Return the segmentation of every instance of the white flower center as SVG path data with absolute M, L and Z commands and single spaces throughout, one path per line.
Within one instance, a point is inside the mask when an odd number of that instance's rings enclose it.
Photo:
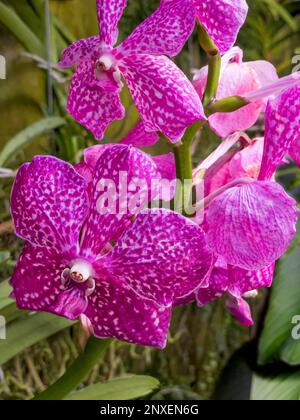
M 92 267 L 89 263 L 85 261 L 80 260 L 75 262 L 74 263 L 70 270 L 70 276 L 73 281 L 77 283 L 83 283 L 87 281 L 92 275 Z

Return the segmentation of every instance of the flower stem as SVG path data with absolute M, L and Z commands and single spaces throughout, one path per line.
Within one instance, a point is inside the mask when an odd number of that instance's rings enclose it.
M 194 139 L 198 131 L 202 126 L 206 122 L 199 121 L 189 127 L 188 127 L 181 141 L 174 145 L 173 149 L 175 157 L 176 167 L 176 174 L 178 181 L 177 189 L 175 199 L 175 210 L 183 210 L 190 202 L 192 190 L 192 172 L 193 168 L 192 165 L 191 146 Z
M 206 53 L 208 58 L 208 77 L 203 99 L 203 103 L 204 107 L 211 103 L 215 99 L 217 94 L 220 76 L 221 70 L 221 56 L 218 49 L 212 40 L 207 33 L 203 26 L 199 24 L 198 27 L 198 37 L 200 45 Z
M 112 340 L 108 339 L 100 340 L 92 336 L 89 339 L 86 347 L 83 353 L 79 355 L 79 356 L 73 364 L 60 379 L 46 390 L 34 398 L 34 400 L 62 400 L 68 395 L 80 384 L 84 381 L 93 368 L 103 356 Z
M 246 99 L 242 97 L 236 96 L 231 96 L 233 97 L 228 97 L 215 102 L 210 104 L 206 108 L 210 116 L 211 115 L 219 112 L 224 113 L 228 113 L 233 112 L 249 104 L 250 102 Z

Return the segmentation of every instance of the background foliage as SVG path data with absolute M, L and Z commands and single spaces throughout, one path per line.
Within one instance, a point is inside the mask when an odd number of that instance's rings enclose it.
M 0 313 L 8 322 L 8 340 L 0 342 L 0 399 L 23 399 L 30 398 L 58 378 L 76 357 L 86 338 L 79 326 L 46 314 L 30 314 L 16 310 L 15 304 L 8 298 L 9 288 L 7 281 L 12 271 L 21 246 L 5 222 L 9 221 L 9 198 L 14 172 L 22 162 L 30 159 L 33 154 L 51 153 L 74 163 L 80 161 L 84 147 L 95 143 L 92 136 L 65 113 L 67 87 L 72 72 L 59 70 L 55 65 L 63 48 L 75 39 L 95 34 L 97 30 L 94 0 L 50 0 L 50 26 L 44 0 L 1 0 L 0 5 L 0 54 L 7 58 L 7 80 L 0 80 L 0 166 L 9 170 L 0 173 Z M 227 313 L 221 300 L 200 310 L 191 305 L 175 311 L 168 348 L 163 352 L 116 342 L 111 345 L 104 361 L 94 369 L 84 385 L 90 386 L 104 380 L 110 381 L 125 374 L 148 374 L 160 379 L 161 386 L 147 378 L 137 378 L 132 393 L 121 394 L 126 387 L 126 378 L 109 382 L 112 395 L 126 399 L 151 394 L 154 399 L 204 399 L 209 398 L 228 399 L 300 399 L 300 343 L 291 339 L 291 317 L 300 313 L 299 276 L 299 244 L 297 239 L 290 253 L 280 264 L 270 301 L 267 292 L 262 292 L 254 307 L 258 326 L 250 330 L 238 326 Z M 300 1 L 282 0 L 248 0 L 250 11 L 247 23 L 240 34 L 238 43 L 244 50 L 246 60 L 265 59 L 273 62 L 282 76 L 292 71 L 292 58 L 298 53 Z M 137 24 L 154 10 L 159 1 L 130 0 L 121 24 L 120 39 L 126 37 Z M 126 121 L 114 123 L 106 133 L 105 141 L 119 141 L 137 121 L 137 112 L 126 90 L 122 98 L 127 110 Z M 193 70 L 205 64 L 205 58 L 201 55 L 195 36 L 176 60 L 191 78 Z M 298 196 L 299 172 L 292 165 L 281 172 L 280 181 L 285 183 L 293 195 Z M 207 134 L 195 152 L 195 161 L 206 156 L 219 140 Z M 101 385 L 97 385 L 71 397 L 75 399 L 92 397 L 103 398 Z M 151 151 L 156 154 L 166 151 L 166 143 L 160 143 Z M 260 133 L 262 125 L 258 124 L 250 135 Z M 231 355 L 244 344 L 250 342 L 237 353 L 231 359 Z M 265 369 L 258 364 L 276 363 Z M 221 377 L 221 372 L 230 358 L 230 362 Z M 135 389 L 142 389 L 138 395 Z

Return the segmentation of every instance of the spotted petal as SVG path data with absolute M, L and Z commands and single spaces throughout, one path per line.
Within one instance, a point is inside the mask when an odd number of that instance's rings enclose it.
M 238 33 L 245 21 L 248 11 L 248 7 L 245 0 L 192 0 L 193 3 L 196 10 L 196 14 L 201 24 L 206 30 L 222 54 L 229 50 L 235 43 Z
M 99 254 L 104 246 L 109 242 L 117 239 L 133 216 L 150 202 L 153 194 L 155 197 L 155 192 L 151 190 L 151 184 L 154 179 L 159 180 L 161 177 L 154 162 L 152 160 L 150 156 L 135 148 L 125 145 L 114 145 L 106 150 L 101 155 L 96 165 L 93 184 L 93 196 L 88 223 L 86 227 L 82 249 L 86 256 Z M 134 204 L 138 204 L 141 208 L 136 208 Z
M 74 320 L 85 310 L 87 303 L 80 291 L 74 288 L 66 291 L 62 291 L 62 284 L 61 275 L 63 271 L 69 263 L 71 256 L 62 254 L 46 248 L 33 245 L 27 242 L 18 261 L 11 280 L 11 284 L 13 288 L 13 295 L 16 300 L 17 306 L 21 309 L 33 311 L 44 311 L 53 313 Z
M 271 178 L 280 164 L 281 164 L 284 157 L 299 139 L 300 123 L 300 115 L 299 111 L 300 101 L 300 85 L 298 85 L 286 91 L 274 100 L 269 102 L 266 113 L 266 125 L 264 151 L 262 165 L 259 179 L 263 180 Z
M 291 146 L 288 153 L 289 155 L 298 166 L 299 168 L 300 166 L 300 136 L 298 136 L 298 138 Z
M 223 296 L 227 292 L 228 288 L 228 278 L 227 263 L 223 264 L 216 264 L 211 273 L 209 280 L 209 286 L 206 288 L 199 288 L 196 292 L 196 300 L 199 307 L 203 307 L 207 304 L 216 300 Z
M 118 34 L 118 24 L 120 19 L 127 4 L 127 0 L 97 0 L 97 8 L 99 25 L 100 35 L 100 41 L 104 43 L 107 46 L 113 46 L 117 42 Z
M 99 57 L 101 53 L 101 48 L 100 41 L 98 36 L 94 36 L 92 37 L 78 40 L 72 44 L 62 52 L 62 60 L 57 64 L 62 68 L 67 68 L 75 66 L 73 65 L 77 65 L 82 61 L 96 61 Z
M 144 122 L 143 121 L 139 121 L 135 126 L 121 141 L 122 144 L 126 144 L 135 146 L 136 147 L 146 147 L 151 146 L 157 143 L 159 139 L 157 132 L 153 131 L 155 132 L 146 131 Z
M 58 251 L 74 252 L 77 248 L 80 231 L 88 213 L 88 199 L 86 182 L 75 170 L 71 165 L 56 158 L 47 156 L 38 156 L 33 159 L 32 163 L 23 165 L 17 175 L 11 196 L 11 210 L 14 221 L 16 232 L 19 236 L 33 244 L 50 248 L 54 248 Z
M 187 295 L 201 285 L 207 284 L 206 277 L 212 265 L 212 255 L 206 244 L 205 234 L 201 228 L 191 221 L 176 213 L 163 209 L 145 210 L 138 215 L 135 221 L 120 239 L 111 253 L 102 262 L 112 274 L 121 278 L 140 296 L 151 299 L 162 305 L 171 306 L 175 299 Z
M 194 29 L 195 23 L 195 11 L 191 4 L 190 0 L 172 0 L 162 2 L 155 12 L 137 27 L 129 37 L 121 44 L 120 49 L 126 53 L 135 52 L 162 55 L 167 55 L 171 57 L 178 55 Z
M 242 186 L 231 188 L 216 198 L 210 205 L 207 211 L 208 235 L 208 242 L 217 254 L 225 258 L 229 264 L 250 270 L 259 270 L 274 262 L 286 252 L 296 232 L 296 224 L 299 212 L 295 202 L 284 190 L 280 185 L 273 182 L 263 182 L 255 181 Z
M 126 82 L 130 90 L 137 107 L 145 124 L 146 130 L 153 131 L 161 131 L 174 142 L 178 141 L 182 136 L 187 127 L 197 121 L 206 119 L 200 99 L 192 85 L 181 70 L 171 61 L 166 56 L 152 56 L 144 54 L 135 54 L 123 58 L 120 68 L 122 69 Z
M 110 75 L 104 75 L 102 80 L 98 80 L 95 76 L 94 62 L 86 61 L 79 64 L 73 77 L 68 99 L 68 111 L 79 123 L 92 132 L 96 139 L 101 140 L 108 125 L 113 121 L 122 119 L 125 115 L 125 110 L 121 102 L 119 95 L 120 91 L 120 87 Z
M 114 337 L 120 340 L 142 345 L 164 348 L 166 344 L 171 315 L 171 308 L 163 308 L 151 300 L 141 298 L 127 285 L 121 280 L 108 277 L 103 280 L 103 276 L 101 274 L 101 280 L 96 282 L 97 286 L 94 292 L 89 298 L 89 303 L 85 313 L 91 322 L 94 330 L 94 334 L 99 338 Z
M 228 274 L 229 278 L 229 290 L 232 295 L 238 298 L 242 296 L 246 293 L 254 290 L 263 288 L 270 287 L 273 281 L 274 272 L 275 268 L 275 263 L 271 263 L 271 264 L 258 271 L 251 271 L 242 269 L 238 267 L 229 266 Z

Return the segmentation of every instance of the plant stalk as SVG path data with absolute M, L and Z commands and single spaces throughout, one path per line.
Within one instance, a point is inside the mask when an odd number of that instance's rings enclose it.
M 89 339 L 85 349 L 79 356 L 73 364 L 60 379 L 46 390 L 35 397 L 33 400 L 62 400 L 74 390 L 77 386 L 83 382 L 95 366 L 101 359 L 112 341 L 111 339 L 105 339 L 101 340 L 92 336 Z

